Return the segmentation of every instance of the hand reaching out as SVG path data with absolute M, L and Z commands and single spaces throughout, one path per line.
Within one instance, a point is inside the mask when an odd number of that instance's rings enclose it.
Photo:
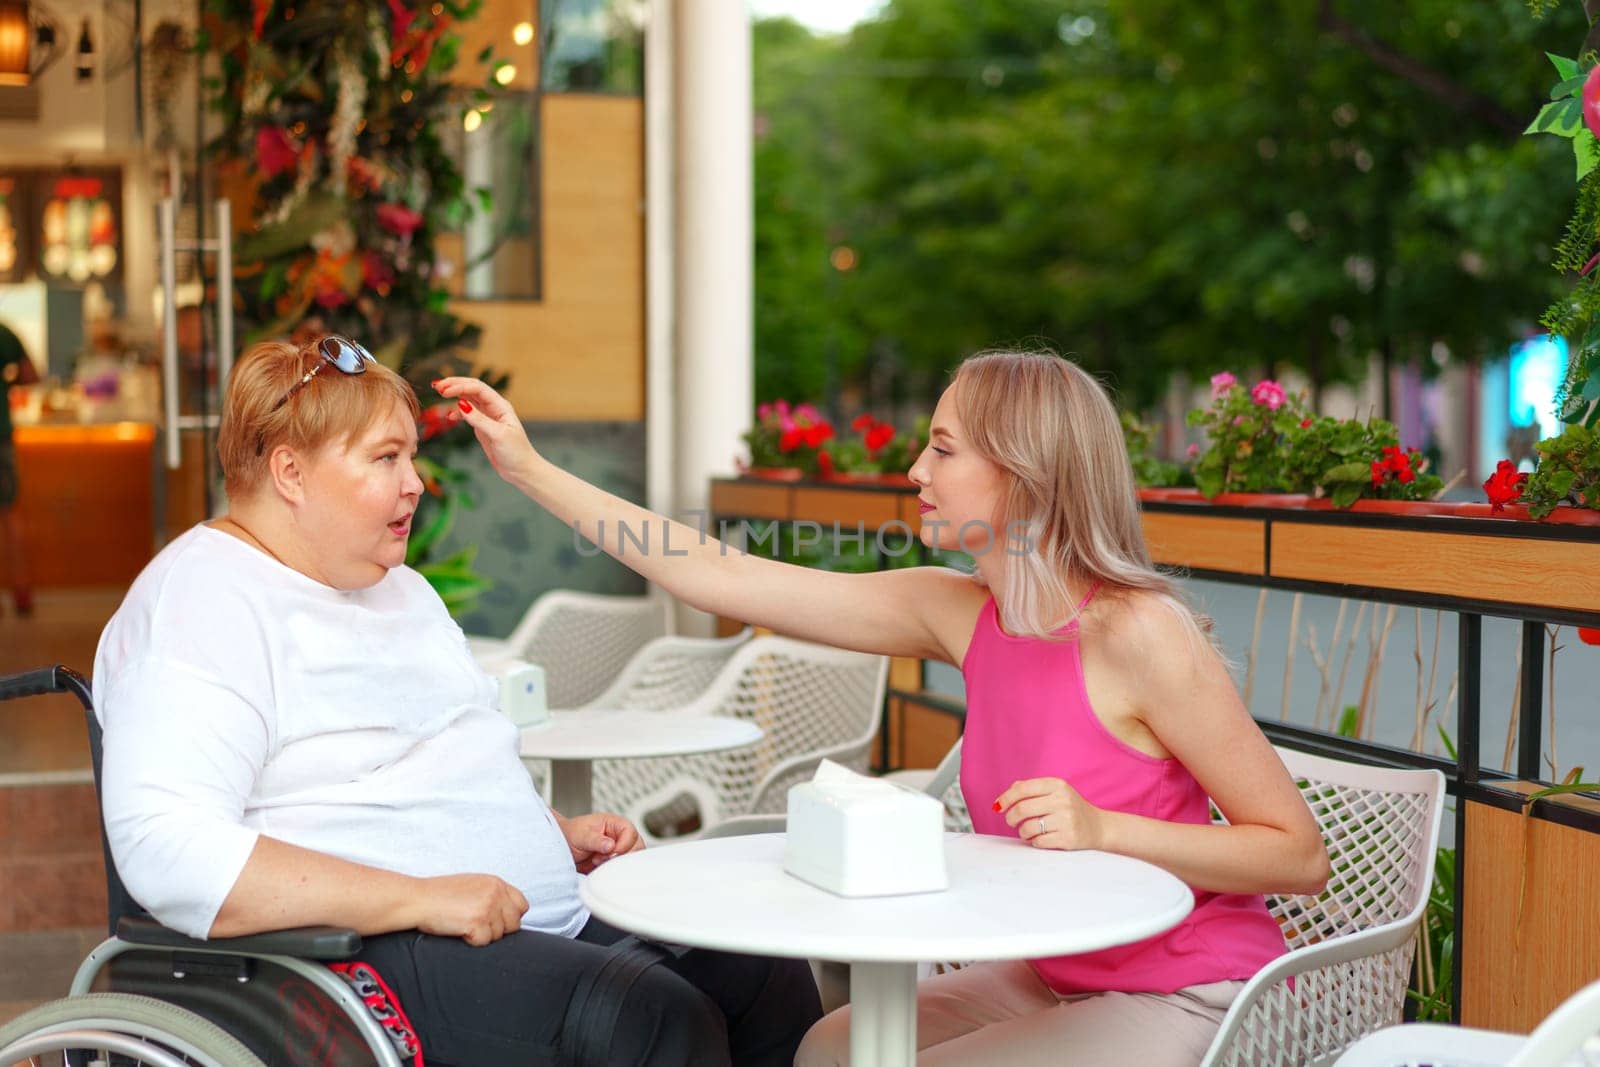
M 464 420 L 470 425 L 496 472 L 504 479 L 515 484 L 515 475 L 537 456 L 513 407 L 496 391 L 477 379 L 461 377 L 450 377 L 433 381 L 433 387 L 440 395 L 457 401 L 457 405 L 450 413 L 451 422 Z
M 609 813 L 597 813 L 564 820 L 562 827 L 578 871 L 586 874 L 613 857 L 643 848 L 644 844 L 633 824 L 621 816 Z
M 1064 850 L 1098 849 L 1103 847 L 1104 812 L 1087 802 L 1071 785 L 1058 778 L 1038 778 L 1015 781 L 995 802 L 994 811 L 1003 813 L 1008 824 L 1017 830 L 1020 837 L 1034 847 Z

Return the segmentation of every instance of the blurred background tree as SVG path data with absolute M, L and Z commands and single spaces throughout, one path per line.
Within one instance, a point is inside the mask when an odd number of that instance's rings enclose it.
M 1579 5 L 1559 6 L 1535 21 L 1521 0 L 1322 0 L 1221 0 L 1203 5 L 1173 0 L 889 0 L 878 17 L 841 36 L 819 37 L 784 19 L 756 23 L 757 396 L 825 399 L 843 407 L 929 407 L 950 366 L 982 346 L 1045 341 L 1107 376 L 1130 405 L 1148 405 L 1178 372 L 1196 379 L 1224 367 L 1274 373 L 1295 366 L 1320 385 L 1365 377 L 1370 356 L 1433 370 L 1438 361 L 1498 355 L 1530 329 L 1563 282 L 1547 265 L 1573 197 L 1571 149 L 1555 139 L 1520 136 L 1553 80 L 1543 50 L 1565 53 L 1587 28 Z

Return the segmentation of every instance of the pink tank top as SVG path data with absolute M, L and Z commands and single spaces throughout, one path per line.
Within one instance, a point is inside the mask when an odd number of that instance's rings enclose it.
M 959 781 L 977 833 L 1016 837 L 1016 833 L 992 807 L 997 797 L 1017 780 L 1036 777 L 1061 777 L 1096 807 L 1175 822 L 1206 824 L 1210 819 L 1207 795 L 1178 759 L 1154 759 L 1112 736 L 1090 706 L 1076 637 L 1060 642 L 1014 637 L 1002 632 L 992 596 L 980 613 L 962 668 L 968 703 Z M 1169 993 L 1191 985 L 1249 978 L 1287 948 L 1261 896 L 1195 891 L 1193 911 L 1176 928 L 1143 941 L 1091 953 L 1029 961 L 1046 984 L 1060 994 L 1105 991 Z M 1075 623 L 1059 632 L 1074 635 Z

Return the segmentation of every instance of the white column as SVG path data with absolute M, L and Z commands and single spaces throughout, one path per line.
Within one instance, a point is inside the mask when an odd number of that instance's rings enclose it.
M 751 31 L 743 0 L 676 0 L 677 159 L 675 236 L 677 336 L 675 503 L 679 512 L 707 507 L 709 477 L 732 472 L 741 432 L 750 426 L 753 404 L 753 264 Z M 680 633 L 709 633 L 708 618 L 685 618 L 680 611 Z
M 646 37 L 644 100 L 645 117 L 646 397 L 646 505 L 655 512 L 670 512 L 676 508 L 676 370 L 674 357 L 675 307 L 675 201 L 674 0 L 650 0 Z

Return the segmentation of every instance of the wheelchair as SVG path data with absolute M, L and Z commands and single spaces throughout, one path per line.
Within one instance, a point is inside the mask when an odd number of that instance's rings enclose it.
M 67 996 L 33 1009 L 0 1028 L 0 1067 L 22 1064 L 110 1067 L 135 1064 L 153 1067 L 399 1067 L 419 1061 L 415 1038 L 401 1024 L 368 968 L 348 963 L 363 945 L 356 931 L 331 927 L 309 927 L 226 939 L 194 940 L 158 924 L 127 895 L 113 864 L 102 818 L 101 835 L 108 889 L 109 937 L 89 954 L 77 971 Z M 101 787 L 101 733 L 87 680 L 71 668 L 58 666 L 0 677 L 0 700 L 58 693 L 74 694 L 85 712 L 97 794 Z M 90 992 L 98 980 L 111 991 Z

